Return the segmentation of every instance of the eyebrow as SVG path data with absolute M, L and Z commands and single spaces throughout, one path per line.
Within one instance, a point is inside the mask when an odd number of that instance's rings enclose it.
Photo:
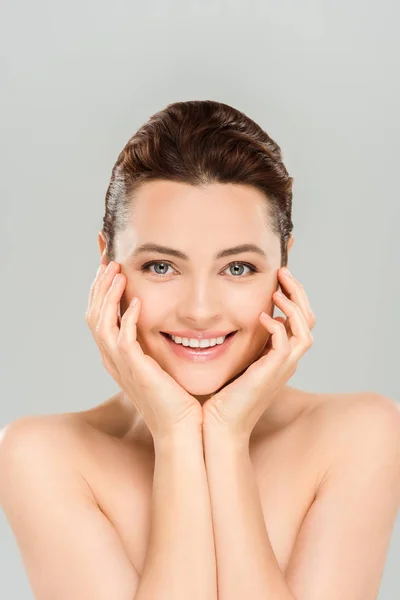
M 152 252 L 163 254 L 167 254 L 185 261 L 190 261 L 189 256 L 179 250 L 165 246 L 150 242 L 139 246 L 130 254 L 130 259 L 132 259 L 143 253 Z M 250 243 L 243 244 L 221 250 L 213 257 L 216 260 L 229 256 L 246 252 L 253 252 L 268 260 L 267 254 L 257 245 Z

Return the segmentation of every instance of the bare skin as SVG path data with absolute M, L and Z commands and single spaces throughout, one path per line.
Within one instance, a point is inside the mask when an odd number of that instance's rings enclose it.
M 339 422 L 342 404 L 360 400 L 359 394 L 345 395 L 312 394 L 288 386 L 256 427 L 251 438 L 251 458 L 261 494 L 265 518 L 274 551 L 282 568 L 287 565 L 299 528 L 335 453 L 332 417 L 336 414 Z M 124 401 L 121 393 L 86 411 L 49 416 L 69 440 L 63 458 L 73 470 L 78 470 L 89 484 L 94 500 L 113 525 L 123 542 L 130 560 L 140 575 L 146 554 L 149 529 L 150 502 L 154 464 L 154 450 L 151 436 L 144 424 L 138 420 L 132 407 Z
M 79 412 L 25 417 L 13 423 L 3 431 L 1 460 L 0 499 L 16 538 L 33 589 L 43 589 L 43 579 L 48 579 L 42 563 L 52 563 L 51 557 L 63 538 L 74 537 L 67 542 L 76 546 L 76 564 L 74 554 L 68 553 L 68 564 L 58 578 L 54 575 L 55 595 L 61 582 L 71 574 L 81 594 L 86 585 L 89 598 L 97 569 L 101 573 L 103 586 L 109 591 L 118 587 L 118 597 L 131 598 L 142 572 L 148 546 L 154 458 L 152 439 L 145 427 L 135 416 L 135 412 L 119 393 L 91 409 Z M 369 438 L 377 440 L 365 458 L 361 457 L 352 468 L 353 475 L 371 470 L 371 460 L 382 463 L 376 447 L 385 458 L 387 473 L 377 489 L 370 492 L 382 497 L 382 520 L 371 535 L 368 550 L 368 579 L 365 570 L 357 576 L 366 579 L 373 599 L 380 581 L 390 537 L 400 500 L 400 456 L 398 440 L 400 413 L 392 400 L 375 393 L 327 394 L 310 393 L 286 386 L 259 421 L 250 440 L 250 456 L 260 496 L 265 524 L 273 551 L 285 578 L 295 577 L 292 562 L 300 530 L 318 493 L 322 490 L 331 466 L 336 462 L 340 474 L 341 466 L 354 456 L 355 445 L 368 450 Z M 82 559 L 86 564 L 88 551 L 96 555 L 96 572 L 79 574 Z M 322 521 L 309 543 L 318 544 L 324 532 L 326 522 L 322 513 Z M 50 546 L 37 554 L 37 536 L 49 539 Z M 348 499 L 355 495 L 357 510 L 362 508 L 350 480 Z M 84 527 L 85 538 L 72 526 L 75 513 L 79 527 Z M 346 530 L 343 534 L 354 547 L 354 533 Z M 304 564 L 304 570 L 313 578 L 314 564 Z M 367 505 L 361 520 L 367 522 L 372 508 Z M 356 538 L 361 553 L 366 547 L 362 538 Z M 27 488 L 30 492 L 29 511 L 25 511 Z M 333 555 L 346 550 L 332 546 Z M 57 515 L 58 530 L 54 531 L 54 511 Z M 335 497 L 334 484 L 329 493 Z M 60 504 L 60 518 L 55 503 Z M 64 519 L 66 531 L 60 526 Z M 34 474 L 31 488 L 30 473 Z
M 122 318 L 134 296 L 140 297 L 143 307 L 137 329 L 137 340 L 144 351 L 202 405 L 213 393 L 257 359 L 269 336 L 259 320 L 261 310 L 273 316 L 272 296 L 278 285 L 277 274 L 281 262 L 279 239 L 266 229 L 263 218 L 264 199 L 256 189 L 227 185 L 198 189 L 171 182 L 155 182 L 142 188 L 133 220 L 118 239 L 115 258 L 127 283 L 120 304 Z M 371 600 L 378 584 L 400 495 L 399 413 L 394 402 L 376 393 L 330 394 L 308 393 L 287 385 L 272 399 L 251 433 L 249 451 L 261 501 L 264 520 L 274 554 L 291 588 L 306 596 L 308 590 L 325 590 L 340 583 L 350 599 L 366 596 L 360 585 L 369 590 Z M 148 545 L 155 452 L 152 436 L 146 424 L 137 416 L 133 400 L 120 393 L 92 408 L 81 412 L 24 418 L 4 430 L 0 455 L 0 498 L 21 549 L 26 568 L 37 589 L 47 590 L 45 598 L 55 597 L 61 590 L 70 597 L 90 597 L 94 585 L 108 598 L 118 584 L 118 598 L 131 598 L 143 569 Z M 221 357 L 216 368 L 212 360 L 204 363 L 182 362 L 166 349 L 160 331 L 184 329 L 238 331 L 231 353 Z M 253 241 L 263 252 L 240 251 L 236 260 L 216 256 L 223 249 Z M 151 250 L 133 257 L 133 250 L 145 242 L 179 249 L 180 255 Z M 255 274 L 228 273 L 233 263 L 250 263 L 257 267 Z M 166 276 L 142 267 L 150 262 L 168 265 L 170 271 Z M 102 264 L 108 263 L 103 235 L 98 236 Z M 356 511 L 364 539 L 354 533 L 353 516 Z M 51 564 L 53 576 L 49 584 L 42 563 Z M 347 527 L 337 527 L 337 505 Z M 321 559 L 323 568 L 315 572 L 315 558 Z M 345 573 L 341 581 L 337 580 L 337 572 Z M 326 544 L 319 556 L 314 555 L 321 546 Z M 115 318 L 117 306 L 115 302 L 111 308 Z M 185 449 L 193 438 L 185 438 Z

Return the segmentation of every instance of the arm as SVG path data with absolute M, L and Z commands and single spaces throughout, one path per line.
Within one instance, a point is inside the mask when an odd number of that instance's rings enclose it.
M 51 423 L 41 418 L 24 417 L 8 425 L 1 431 L 0 454 L 0 504 L 14 535 L 35 600 L 110 600 L 132 600 L 139 577 L 127 554 L 115 529 L 99 508 L 85 479 L 70 466 L 71 462 L 64 457 L 74 451 L 70 436 L 61 425 Z
M 215 552 L 208 485 L 203 454 L 202 432 L 200 425 L 199 429 L 155 443 L 156 458 L 153 485 L 150 540 L 144 566 L 135 600 L 198 600 L 217 600 Z
M 131 562 L 115 529 L 99 508 L 87 483 L 64 456 L 74 451 L 70 432 L 66 432 L 62 425 L 39 418 L 28 417 L 15 421 L 3 430 L 0 445 L 0 504 L 14 533 L 33 592 L 37 600 L 134 600 L 196 598 L 203 600 L 216 600 L 216 574 L 209 502 L 202 447 L 193 431 L 189 439 L 180 438 L 157 449 L 153 511 L 153 525 L 148 552 L 141 577 Z
M 270 543 L 265 525 L 247 448 L 230 438 L 210 436 L 205 441 L 205 453 L 212 508 L 217 559 L 219 600 L 317 600 L 376 600 L 395 520 L 400 504 L 400 414 L 397 405 L 389 399 L 373 394 L 333 422 L 338 442 L 335 460 L 303 522 L 288 566 L 284 575 L 280 569 Z
M 249 454 L 249 443 L 241 443 L 230 435 L 221 433 L 217 436 L 205 433 L 205 459 L 210 492 L 218 571 L 218 600 L 242 600 L 246 598 L 253 600 L 295 600 L 285 581 L 272 549 L 264 521 L 259 494 Z

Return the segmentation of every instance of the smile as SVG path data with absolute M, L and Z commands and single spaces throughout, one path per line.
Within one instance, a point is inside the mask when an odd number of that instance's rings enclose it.
M 161 334 L 171 350 L 179 357 L 194 361 L 201 361 L 213 359 L 219 357 L 229 349 L 237 332 L 236 330 L 223 337 L 210 340 L 190 340 L 187 338 L 176 338 L 178 341 L 174 341 L 170 335 L 163 332 Z

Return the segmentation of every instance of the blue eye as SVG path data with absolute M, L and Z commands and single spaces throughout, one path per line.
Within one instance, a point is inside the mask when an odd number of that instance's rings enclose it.
M 250 273 L 255 272 L 258 270 L 252 265 L 246 263 L 240 262 L 234 262 L 236 263 L 232 263 L 227 267 L 228 269 L 233 267 L 237 268 L 237 267 L 241 268 L 245 267 L 249 269 L 250 271 Z M 239 273 L 239 275 L 243 274 L 244 273 Z M 238 275 L 237 272 L 236 275 Z
M 144 272 L 150 272 L 156 275 L 164 276 L 166 275 L 165 271 L 164 273 L 155 273 L 152 271 L 150 271 L 150 267 L 154 265 L 162 265 L 165 270 L 170 266 L 172 266 L 168 263 L 163 261 L 153 261 L 142 266 L 141 269 Z
M 143 272 L 149 272 L 159 277 L 166 277 L 170 274 L 166 272 L 169 267 L 173 268 L 171 264 L 165 261 L 153 261 L 142 265 L 141 270 Z M 240 262 L 232 262 L 224 271 L 233 267 L 235 268 L 239 267 L 239 269 L 243 267 L 247 267 L 251 272 L 244 275 L 250 275 L 254 273 L 258 272 L 258 270 L 255 266 L 248 263 Z M 151 267 L 155 265 L 162 265 L 162 270 L 165 271 L 161 273 L 152 271 Z M 238 274 L 232 275 L 236 278 L 243 278 L 243 272 Z

